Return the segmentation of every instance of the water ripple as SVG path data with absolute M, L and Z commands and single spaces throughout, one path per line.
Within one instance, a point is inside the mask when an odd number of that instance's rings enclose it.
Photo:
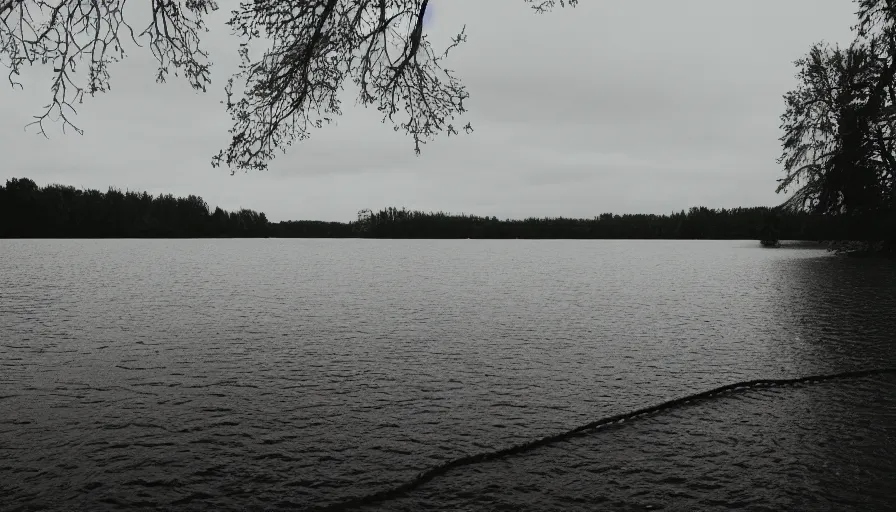
M 891 264 L 835 258 L 808 249 L 763 250 L 741 242 L 402 241 L 274 240 L 232 240 L 6 241 L 0 247 L 0 509 L 103 510 L 126 508 L 243 510 L 306 509 L 393 487 L 436 465 L 473 453 L 519 444 L 602 417 L 738 380 L 789 377 L 895 364 L 896 271 Z M 817 508 L 872 510 L 892 497 L 879 492 L 857 502 L 851 489 L 871 489 L 856 478 L 889 488 L 894 418 L 886 404 L 857 413 L 843 404 L 875 403 L 864 386 L 822 385 L 815 391 L 758 391 L 639 421 L 611 433 L 540 449 L 505 464 L 497 461 L 431 482 L 393 505 L 407 509 L 532 507 L 542 510 L 598 507 L 625 510 L 683 500 L 684 508 L 732 507 L 786 509 L 820 488 L 801 479 L 824 481 L 824 491 L 806 497 Z M 736 480 L 748 471 L 771 473 L 748 478 L 754 489 Z M 824 448 L 808 454 L 799 442 L 807 439 Z M 822 468 L 844 478 L 819 477 Z

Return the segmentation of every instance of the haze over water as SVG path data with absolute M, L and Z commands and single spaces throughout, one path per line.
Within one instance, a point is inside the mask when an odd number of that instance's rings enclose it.
M 254 240 L 3 240 L 0 249 L 0 509 L 95 510 L 173 508 L 216 510 L 302 508 L 370 493 L 401 483 L 446 460 L 543 436 L 600 418 L 735 381 L 798 376 L 895 365 L 896 268 L 889 262 L 834 257 L 815 248 L 762 249 L 753 241 Z M 748 391 L 668 412 L 514 457 L 454 471 L 379 509 L 640 510 L 646 508 L 884 510 L 896 500 L 896 379 L 880 377 L 777 389 Z

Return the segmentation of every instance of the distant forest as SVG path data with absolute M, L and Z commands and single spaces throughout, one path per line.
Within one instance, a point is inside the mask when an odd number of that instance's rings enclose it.
M 857 231 L 842 218 L 763 207 L 716 209 L 697 207 L 669 215 L 604 213 L 590 219 L 556 218 L 529 218 L 521 220 L 500 220 L 496 218 L 388 208 L 380 211 L 362 210 L 355 222 L 291 221 L 270 223 L 264 213 L 246 209 L 230 212 L 217 208 L 213 209 L 199 196 L 177 197 L 111 189 L 106 192 L 60 185 L 39 186 L 28 178 L 8 180 L 0 190 L 0 238 L 197 238 L 201 237 L 368 238 L 610 239 L 764 239 L 815 240 L 852 239 Z

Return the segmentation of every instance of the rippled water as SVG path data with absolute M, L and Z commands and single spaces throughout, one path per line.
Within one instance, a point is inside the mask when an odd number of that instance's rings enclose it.
M 896 502 L 896 379 L 892 377 L 848 382 L 829 382 L 794 388 L 752 390 L 677 409 L 525 453 L 453 471 L 395 500 L 362 510 L 416 511 L 421 510 L 683 510 L 731 509 L 772 511 L 791 510 L 894 510 Z
M 896 266 L 891 262 L 831 257 L 821 250 L 802 248 L 762 249 L 754 242 L 262 240 L 0 241 L 0 509 L 299 509 L 378 491 L 448 459 L 518 443 L 598 418 L 734 381 L 834 372 L 863 367 L 896 366 Z M 639 510 L 647 505 L 692 508 L 887 510 L 894 502 L 894 381 L 882 378 L 749 392 L 691 406 L 511 458 L 454 471 L 379 509 L 402 508 Z

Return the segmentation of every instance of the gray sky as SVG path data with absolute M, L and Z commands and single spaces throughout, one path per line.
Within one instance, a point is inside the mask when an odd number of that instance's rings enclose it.
M 77 121 L 86 133 L 65 135 L 54 125 L 48 140 L 22 128 L 49 98 L 46 70 L 28 74 L 24 92 L 0 84 L 0 152 L 3 178 L 30 177 L 41 185 L 53 182 L 105 190 L 108 186 L 154 193 L 199 194 L 212 206 L 230 209 L 244 207 L 266 212 L 271 220 L 303 219 L 352 220 L 359 209 L 398 206 L 505 217 L 548 216 L 590 217 L 602 213 L 665 213 L 694 206 L 724 207 L 770 205 L 784 200 L 773 192 L 781 169 L 776 163 L 782 95 L 795 85 L 793 61 L 803 55 L 815 41 L 847 42 L 855 8 L 851 0 L 583 0 L 578 7 L 540 16 L 531 13 L 521 0 L 434 0 L 429 32 L 438 49 L 465 23 L 470 40 L 453 54 L 450 65 L 467 84 L 474 134 L 438 139 L 426 145 L 421 156 L 414 156 L 412 140 L 381 124 L 377 111 L 354 106 L 353 98 L 347 96 L 344 116 L 275 160 L 267 172 L 236 173 L 210 167 L 210 156 L 227 144 L 230 122 L 221 104 L 223 86 L 235 63 L 235 44 L 223 24 L 226 12 L 214 17 L 208 45 L 215 63 L 213 88 L 203 96 L 176 79 L 164 85 L 155 84 L 153 61 L 142 49 L 132 48 L 128 59 L 112 68 L 112 91 L 81 104 Z

